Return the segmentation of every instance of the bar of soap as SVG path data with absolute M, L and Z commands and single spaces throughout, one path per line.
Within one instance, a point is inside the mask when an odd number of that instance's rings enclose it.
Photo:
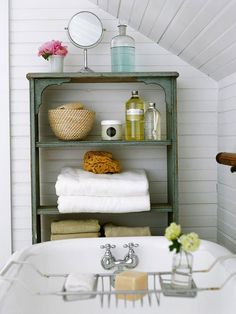
M 116 275 L 115 280 L 115 290 L 117 291 L 121 290 L 130 291 L 143 290 L 147 290 L 148 286 L 148 277 L 146 272 L 132 271 L 125 271 Z M 134 300 L 141 299 L 147 293 L 137 294 L 139 293 L 135 294 L 117 294 L 118 299 Z

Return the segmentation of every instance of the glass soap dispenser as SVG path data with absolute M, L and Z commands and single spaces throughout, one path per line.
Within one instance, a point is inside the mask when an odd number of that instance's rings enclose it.
M 161 117 L 160 112 L 156 109 L 155 104 L 155 103 L 150 102 L 149 105 L 148 109 L 146 110 L 145 117 L 145 122 L 144 126 L 145 134 L 145 140 L 161 140 Z
M 127 35 L 126 32 L 126 25 L 118 25 L 119 33 L 120 34 L 112 38 L 111 43 L 111 66 L 112 72 L 131 72 L 135 71 L 135 41 L 132 37 Z

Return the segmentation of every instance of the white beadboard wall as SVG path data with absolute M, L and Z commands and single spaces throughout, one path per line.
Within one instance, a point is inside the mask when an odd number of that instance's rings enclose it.
M 81 50 L 75 47 L 69 42 L 64 29 L 72 15 L 81 10 L 88 10 L 95 13 L 101 18 L 106 31 L 103 39 L 99 46 L 89 50 L 89 66 L 96 71 L 110 71 L 110 64 L 109 45 L 111 38 L 117 34 L 118 20 L 100 9 L 92 3 L 86 0 L 49 1 L 11 0 L 10 20 L 11 100 L 12 169 L 13 237 L 14 251 L 31 243 L 30 173 L 29 106 L 28 82 L 25 77 L 27 72 L 49 72 L 48 62 L 37 56 L 38 47 L 44 42 L 53 39 L 59 39 L 68 45 L 69 53 L 65 61 L 65 71 L 77 71 L 82 67 L 83 59 Z M 136 71 L 178 71 L 180 75 L 178 79 L 178 121 L 179 143 L 179 189 L 180 221 L 185 231 L 197 231 L 202 238 L 216 241 L 217 213 L 217 198 L 216 194 L 217 168 L 215 157 L 217 150 L 217 83 L 202 73 L 132 29 L 128 27 L 128 33 L 136 39 Z M 45 96 L 45 103 L 55 105 L 61 101 L 74 100 L 81 100 L 90 106 L 95 105 L 93 101 L 98 92 L 99 106 L 104 107 L 104 112 L 98 112 L 99 117 L 110 118 L 110 112 L 105 105 L 110 99 L 115 101 L 115 112 L 129 96 L 131 88 L 124 87 L 119 91 L 116 86 L 112 86 L 106 91 L 101 87 L 96 91 L 92 91 L 88 85 L 79 95 L 77 91 L 67 91 L 63 93 L 53 93 L 53 89 L 47 92 Z M 152 194 L 159 199 L 165 196 L 165 185 L 161 175 L 165 172 L 164 156 L 165 152 L 160 151 L 156 162 L 153 148 L 147 152 L 140 149 L 135 160 L 135 166 L 146 168 L 145 160 L 149 157 L 150 174 L 157 163 L 157 171 L 153 174 L 159 176 L 160 180 L 156 177 L 152 178 Z M 56 150 L 48 150 L 43 153 L 42 160 L 47 167 L 51 167 L 55 172 L 44 177 L 44 190 L 49 192 L 43 195 L 46 200 L 55 198 L 53 191 L 53 186 L 56 174 L 62 164 Z M 60 151 L 67 164 L 77 162 L 82 158 L 82 152 L 72 151 L 73 152 Z M 129 150 L 125 149 L 120 152 L 113 151 L 128 166 L 133 165 L 134 155 Z M 148 91 L 147 87 L 140 90 L 144 98 L 154 97 L 156 102 L 163 102 L 163 91 Z M 158 232 L 163 232 L 163 223 L 161 217 L 157 216 L 156 224 L 152 222 L 152 228 Z M 114 100 L 114 91 L 117 96 Z M 112 93 L 113 99 L 109 98 Z
M 116 17 L 123 20 L 135 29 L 169 51 L 178 56 L 196 68 L 218 81 L 231 74 L 236 72 L 236 61 L 235 57 L 236 47 L 235 17 L 236 11 L 236 0 L 174 0 L 170 1 L 164 0 L 91 0 L 101 8 Z
M 231 173 L 229 166 L 222 165 L 218 165 L 218 235 L 217 233 L 218 242 L 232 250 L 234 252 L 236 252 L 236 177 L 235 173 Z M 236 73 L 220 81 L 219 82 L 219 91 L 218 114 L 218 142 L 219 152 L 236 152 L 236 110 L 235 106 L 236 98 Z

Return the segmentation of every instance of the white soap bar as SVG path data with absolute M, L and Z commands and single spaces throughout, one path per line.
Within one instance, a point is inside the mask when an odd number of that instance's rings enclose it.
M 147 274 L 146 272 L 132 271 L 125 271 L 116 275 L 115 280 L 115 287 L 116 291 L 123 290 L 128 291 L 147 290 L 148 286 L 148 279 Z M 118 294 L 117 297 L 121 299 L 132 300 L 136 300 L 141 298 L 146 294 L 144 291 L 143 293 L 125 294 Z

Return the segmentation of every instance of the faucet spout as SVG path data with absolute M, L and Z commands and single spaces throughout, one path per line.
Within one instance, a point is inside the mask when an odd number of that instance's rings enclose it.
M 135 254 L 131 256 L 127 255 L 126 255 L 124 259 L 125 263 L 125 266 L 128 268 L 135 268 L 138 264 L 139 260 L 137 255 Z
M 112 269 L 115 265 L 115 261 L 113 257 L 108 257 L 104 256 L 101 261 L 102 267 L 107 270 Z

